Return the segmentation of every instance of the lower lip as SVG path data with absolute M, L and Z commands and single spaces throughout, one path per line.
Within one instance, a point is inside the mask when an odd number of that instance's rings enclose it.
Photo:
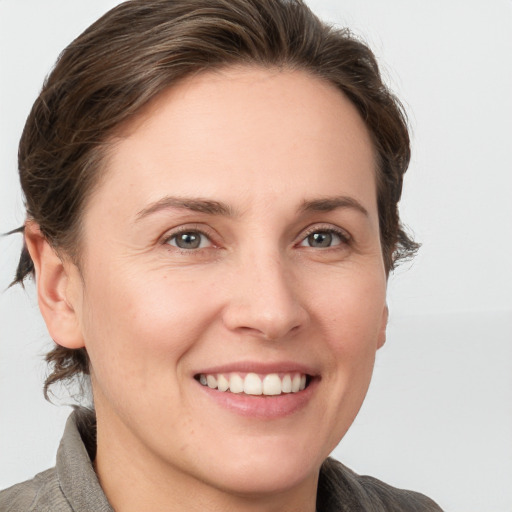
M 203 385 L 197 382 L 197 384 L 206 395 L 210 399 L 220 406 L 240 415 L 245 416 L 264 419 L 272 419 L 285 417 L 291 415 L 296 412 L 305 407 L 313 395 L 317 386 L 319 379 L 313 378 L 304 390 L 294 393 L 287 393 L 273 396 L 257 395 L 247 395 L 243 393 L 232 393 L 228 391 L 223 392 Z

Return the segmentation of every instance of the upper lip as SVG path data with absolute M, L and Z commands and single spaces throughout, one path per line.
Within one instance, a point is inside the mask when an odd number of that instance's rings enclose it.
M 311 376 L 315 376 L 320 373 L 310 366 L 295 362 L 286 361 L 280 362 L 268 363 L 245 361 L 228 363 L 200 369 L 199 371 L 194 372 L 194 375 L 208 374 L 237 373 L 235 372 L 244 373 L 268 374 L 277 373 L 298 373 Z

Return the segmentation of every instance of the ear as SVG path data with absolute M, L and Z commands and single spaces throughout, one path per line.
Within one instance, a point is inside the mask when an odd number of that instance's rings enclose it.
M 72 349 L 82 348 L 84 345 L 78 319 L 75 310 L 75 306 L 70 299 L 70 289 L 75 288 L 80 277 L 75 265 L 70 262 L 64 262 L 42 234 L 37 223 L 28 221 L 25 226 L 25 242 L 35 267 L 38 304 L 52 339 L 61 346 Z
M 386 340 L 386 332 L 389 314 L 389 310 L 387 304 L 386 304 L 383 310 L 381 323 L 378 340 L 377 349 L 380 349 L 384 344 Z

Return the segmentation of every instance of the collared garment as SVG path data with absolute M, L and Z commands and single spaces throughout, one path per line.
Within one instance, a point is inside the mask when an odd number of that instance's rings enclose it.
M 69 418 L 57 453 L 56 466 L 37 475 L 33 479 L 13 486 L 0 492 L 0 512 L 114 512 L 101 487 L 93 467 L 96 448 L 96 425 L 94 413 L 85 409 L 76 409 Z M 334 459 L 327 459 L 321 469 L 318 487 L 317 512 L 443 512 L 432 500 L 418 493 L 394 488 L 372 477 L 358 475 Z

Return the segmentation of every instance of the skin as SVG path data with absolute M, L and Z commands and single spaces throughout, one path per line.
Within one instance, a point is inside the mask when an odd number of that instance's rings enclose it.
M 33 224 L 27 224 L 27 243 L 36 267 L 39 302 L 53 340 L 69 348 L 86 347 L 91 361 L 93 390 L 98 422 L 98 449 L 95 468 L 107 496 L 117 512 L 152 510 L 314 511 L 319 467 L 350 427 L 367 392 L 377 349 L 384 343 L 387 318 L 386 277 L 380 246 L 375 177 L 375 155 L 367 129 L 352 104 L 335 87 L 302 71 L 232 68 L 193 77 L 163 93 L 115 138 L 102 181 L 84 212 L 81 269 L 52 250 Z M 193 378 L 198 372 L 216 365 L 280 364 L 284 361 L 306 366 L 315 376 L 315 386 L 304 405 L 292 413 L 270 419 L 242 414 L 219 405 Z M 211 213 L 175 206 L 161 207 L 167 197 L 219 201 L 227 211 Z M 174 236 L 180 228 L 205 232 L 197 249 L 178 249 Z M 327 247 L 311 246 L 311 233 L 327 234 L 338 230 Z M 345 200 L 336 208 L 331 198 Z

